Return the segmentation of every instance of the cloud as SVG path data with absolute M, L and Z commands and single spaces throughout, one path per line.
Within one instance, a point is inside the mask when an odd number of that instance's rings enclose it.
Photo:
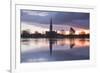
M 89 26 L 89 13 L 84 13 L 80 12 L 82 13 L 78 12 L 61 12 L 47 11 L 41 11 L 27 10 L 21 10 L 21 22 L 26 22 L 39 23 L 41 27 L 43 24 L 49 25 L 47 24 L 50 24 L 50 20 L 52 17 L 52 21 L 54 25 L 70 25 L 76 27 L 87 28 L 88 30 Z
M 49 16 L 48 18 L 49 13 L 47 12 L 36 11 L 28 10 L 21 10 L 21 22 L 27 22 L 40 23 L 44 23 L 45 24 L 46 23 L 47 25 L 49 18 L 48 20 Z
M 58 12 L 57 12 L 54 17 L 54 20 L 55 24 L 68 23 L 70 23 L 75 20 L 89 20 L 89 14 L 87 13 L 80 13 L 76 12 L 78 13 L 74 12 L 60 12 L 62 13 Z
M 26 10 L 22 10 L 22 13 L 26 13 L 27 15 L 38 16 L 47 16 L 48 14 L 48 12 L 42 12 L 38 11 Z

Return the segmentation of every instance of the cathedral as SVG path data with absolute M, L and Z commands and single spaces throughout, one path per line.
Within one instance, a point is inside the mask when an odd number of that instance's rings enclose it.
M 49 31 L 46 31 L 46 33 L 47 37 L 52 38 L 57 37 L 57 32 L 53 31 L 53 29 L 52 18 L 50 21 Z

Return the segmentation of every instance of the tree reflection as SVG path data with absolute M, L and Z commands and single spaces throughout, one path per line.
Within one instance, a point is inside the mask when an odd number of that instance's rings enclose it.
M 44 39 L 39 39 L 38 38 L 37 39 L 35 38 L 35 39 L 23 39 L 23 40 L 21 40 L 21 42 L 24 42 L 20 44 L 24 44 L 24 45 L 30 45 L 30 44 L 33 45 L 34 48 L 34 45 L 37 46 L 41 47 L 41 49 L 47 47 L 49 48 L 49 52 L 51 57 L 53 53 L 53 48 L 54 48 L 54 51 L 56 49 L 55 46 L 58 47 L 58 49 L 66 48 L 66 49 L 79 48 L 79 47 L 89 46 L 89 40 L 84 38 L 84 39 L 83 38 L 79 39 L 79 38 L 67 38 L 67 39 L 64 38 L 64 39 L 60 39 L 60 38 L 53 38 L 51 37 L 51 38 L 46 38 L 46 39 L 44 38 Z M 33 45 L 33 44 L 35 44 Z M 54 47 L 53 47 L 54 46 Z M 69 47 L 69 48 L 68 48 Z
M 57 46 L 57 43 L 59 40 L 51 38 L 49 38 L 49 46 L 50 52 L 50 56 L 52 56 L 53 49 L 53 45 L 56 44 Z M 75 46 L 75 40 L 76 39 L 72 38 L 70 40 L 69 38 L 69 45 L 71 49 Z M 66 39 L 64 43 L 64 40 L 63 43 L 59 43 L 61 44 L 65 43 L 66 41 Z M 65 45 L 61 45 L 63 46 L 68 45 L 68 44 L 63 44 Z
M 66 40 L 64 39 L 60 41 L 59 39 L 56 39 L 56 38 L 49 38 L 48 42 L 49 41 L 50 56 L 52 56 L 52 52 L 53 52 L 53 45 L 55 44 L 57 46 L 57 45 L 61 45 L 61 46 L 69 46 L 70 49 L 74 48 L 75 46 L 78 47 L 78 44 L 81 44 L 81 45 L 85 43 L 88 41 L 86 39 L 75 39 L 75 38 L 70 38 Z M 65 43 L 69 41 L 69 43 Z M 60 42 L 59 44 L 57 42 Z M 62 43 L 63 45 L 61 45 Z M 83 45 L 84 46 L 84 45 Z M 81 47 L 82 47 L 82 46 Z M 66 48 L 67 48 L 67 47 Z

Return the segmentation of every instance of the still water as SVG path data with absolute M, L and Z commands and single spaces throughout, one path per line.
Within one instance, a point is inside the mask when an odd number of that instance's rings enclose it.
M 25 63 L 34 62 L 39 62 L 54 61 L 61 61 L 76 60 L 88 60 L 89 58 L 89 47 L 90 43 L 89 39 L 73 39 L 75 38 L 71 39 L 66 38 L 64 39 L 50 39 L 40 38 L 36 39 L 37 38 L 33 39 L 21 39 L 21 61 L 22 63 L 25 62 L 23 63 L 27 62 Z

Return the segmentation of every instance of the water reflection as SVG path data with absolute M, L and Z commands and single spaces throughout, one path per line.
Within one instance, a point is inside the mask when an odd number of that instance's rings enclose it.
M 52 49 L 53 41 L 51 37 L 49 40 L 49 45 L 50 51 L 50 55 L 52 55 Z M 54 41 L 54 43 L 55 43 L 55 42 Z
M 73 48 L 75 44 L 74 39 L 73 37 L 71 40 L 70 38 L 70 48 Z
M 50 38 L 49 41 L 49 43 L 50 55 L 52 55 L 52 48 L 54 44 L 57 45 L 57 42 L 61 42 L 60 43 L 61 46 L 68 45 L 69 45 L 70 50 L 71 49 L 75 47 L 79 48 L 77 47 L 82 47 L 89 46 L 89 40 L 87 39 L 76 39 L 72 38 L 68 39 L 61 39 L 61 41 L 59 41 L 60 40 Z M 67 42 L 69 43 L 66 43 Z M 75 46 L 75 45 L 76 45 L 77 46 Z
M 22 39 L 21 42 L 21 62 L 26 62 L 30 61 L 31 58 L 33 63 L 34 60 L 34 62 L 41 61 L 41 60 L 41 58 L 45 58 L 46 59 L 42 59 L 44 61 L 46 61 L 47 58 L 48 61 L 53 61 L 68 60 L 76 60 L 85 59 L 89 59 L 89 39 L 73 39 L 75 38 L 67 39 L 57 39 L 53 38 L 45 39 L 41 38 L 43 39 Z

